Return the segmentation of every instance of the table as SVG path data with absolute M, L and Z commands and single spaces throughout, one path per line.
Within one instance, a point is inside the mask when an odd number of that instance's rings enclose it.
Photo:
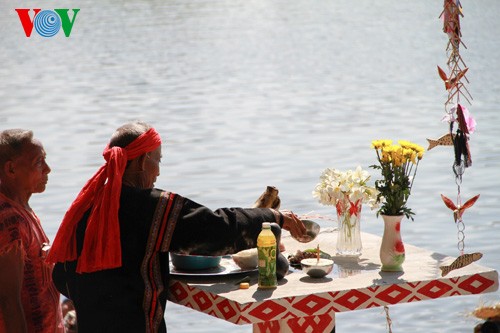
M 257 273 L 252 271 L 249 289 L 240 289 L 236 282 L 248 274 L 211 277 L 198 277 L 172 276 L 169 288 L 169 299 L 176 303 L 208 314 L 235 324 L 253 324 L 253 332 L 263 333 L 284 332 L 333 332 L 335 327 L 335 313 L 448 297 L 492 292 L 498 289 L 498 273 L 493 269 L 484 267 L 476 263 L 450 272 L 442 278 L 439 266 L 451 263 L 455 258 L 433 252 L 405 243 L 406 259 L 403 264 L 404 272 L 381 272 L 379 254 L 381 237 L 362 232 L 363 253 L 358 259 L 334 257 L 335 264 L 332 273 L 321 279 L 312 279 L 299 270 L 293 270 L 280 281 L 277 289 L 267 290 L 257 289 Z M 315 240 L 307 244 L 299 243 L 285 233 L 282 238 L 288 252 L 293 254 L 299 249 L 315 248 L 319 243 L 321 250 L 334 255 L 337 233 L 335 229 L 330 228 L 322 231 Z

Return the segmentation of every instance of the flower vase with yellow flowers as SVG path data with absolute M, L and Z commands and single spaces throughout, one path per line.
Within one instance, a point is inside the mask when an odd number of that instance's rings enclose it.
M 402 218 L 405 216 L 412 219 L 414 214 L 407 204 L 420 160 L 422 159 L 424 152 L 424 148 L 412 142 L 400 140 L 397 144 L 393 144 L 391 140 L 374 140 L 372 146 L 376 152 L 379 164 L 370 166 L 381 171 L 382 179 L 375 181 L 375 186 L 379 193 L 378 200 L 381 204 L 376 216 L 381 214 L 384 220 L 384 232 L 380 252 L 380 257 L 382 264 L 382 271 L 402 271 L 402 264 L 405 258 L 405 252 L 400 232 Z

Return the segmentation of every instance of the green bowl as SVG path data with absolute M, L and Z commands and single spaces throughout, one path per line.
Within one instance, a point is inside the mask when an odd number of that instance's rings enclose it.
M 202 270 L 219 266 L 222 256 L 209 256 L 193 255 L 189 255 L 170 252 L 170 256 L 171 260 L 174 267 L 179 270 Z

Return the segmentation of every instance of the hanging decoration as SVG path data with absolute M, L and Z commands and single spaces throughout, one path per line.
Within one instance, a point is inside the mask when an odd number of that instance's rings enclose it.
M 462 219 L 462 215 L 467 208 L 472 207 L 480 195 L 479 194 L 472 198 L 468 200 L 462 205 L 456 206 L 451 199 L 441 194 L 441 196 L 446 206 L 453 211 L 455 223 L 460 220 Z
M 460 18 L 464 16 L 460 0 L 444 0 L 443 10 L 439 16 L 443 21 L 443 30 L 448 36 L 446 51 L 448 56 L 447 71 L 437 65 L 438 75 L 444 83 L 444 87 L 448 94 L 447 100 L 444 104 L 445 114 L 441 121 L 448 123 L 448 132 L 436 139 L 427 139 L 429 143 L 428 150 L 438 146 L 454 146 L 454 159 L 452 168 L 457 186 L 457 198 L 456 203 L 444 195 L 441 196 L 446 206 L 453 211 L 453 217 L 457 227 L 459 256 L 451 265 L 441 267 L 442 277 L 452 270 L 461 268 L 466 266 L 482 257 L 482 253 L 464 254 L 465 242 L 465 224 L 463 218 L 464 211 L 475 203 L 479 196 L 477 195 L 462 204 L 461 197 L 461 187 L 463 175 L 466 169 L 472 165 L 472 157 L 469 145 L 470 136 L 475 131 L 476 123 L 469 111 L 462 103 L 463 99 L 471 105 L 472 97 L 464 84 L 469 83 L 466 75 L 469 69 L 462 58 L 460 52 L 461 47 L 467 48 L 462 39 L 460 24 Z

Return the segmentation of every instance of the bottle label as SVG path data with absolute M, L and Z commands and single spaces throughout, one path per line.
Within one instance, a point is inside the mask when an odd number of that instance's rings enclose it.
M 277 286 L 276 267 L 276 259 L 277 249 L 276 244 L 272 246 L 264 247 L 258 247 L 258 266 L 259 276 L 258 283 L 259 287 L 264 288 L 271 288 Z

